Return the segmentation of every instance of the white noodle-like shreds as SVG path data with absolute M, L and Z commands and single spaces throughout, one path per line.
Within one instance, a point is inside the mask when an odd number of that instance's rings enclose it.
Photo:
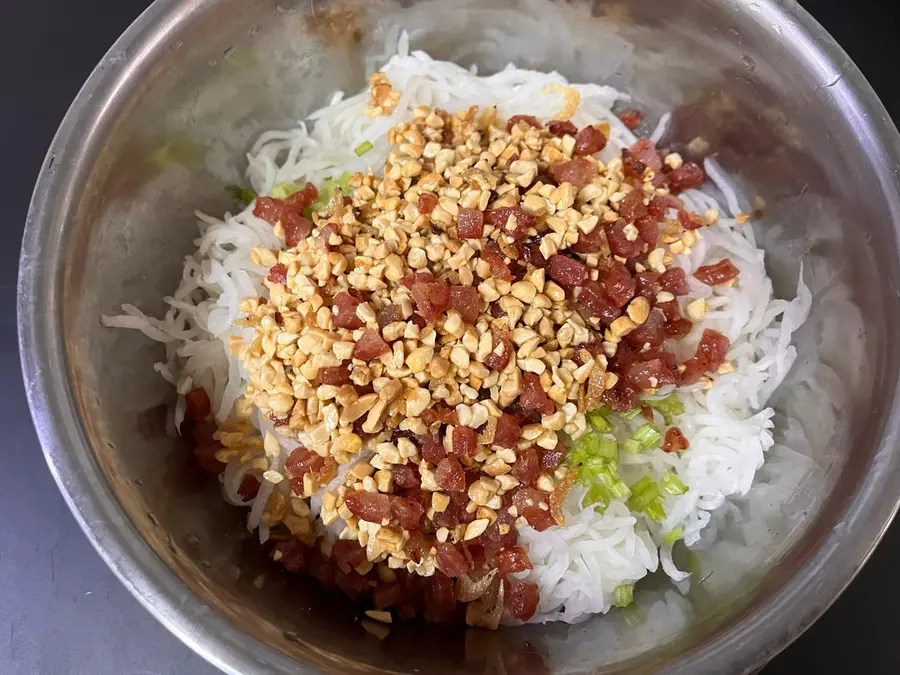
M 680 359 L 692 355 L 703 329 L 712 327 L 729 337 L 732 372 L 717 377 L 709 389 L 697 384 L 680 393 L 686 410 L 675 421 L 690 442 L 689 450 L 676 455 L 657 450 L 621 457 L 620 474 L 629 483 L 647 474 L 658 480 L 664 471 L 674 472 L 689 488 L 685 495 L 664 497 L 665 521 L 658 524 L 631 512 L 625 503 L 616 500 L 602 513 L 580 506 L 584 488 L 573 489 L 565 503 L 566 526 L 540 532 L 521 526 L 520 542 L 527 547 L 534 569 L 521 575 L 540 586 L 540 606 L 532 622 L 561 621 L 576 622 L 611 608 L 617 586 L 634 583 L 660 567 L 677 583 L 690 578 L 672 561 L 672 545 L 663 543 L 663 534 L 681 527 L 686 545 L 696 544 L 711 515 L 729 496 L 745 494 L 772 443 L 773 410 L 764 407 L 768 398 L 787 373 L 796 356 L 790 336 L 808 315 L 811 298 L 802 281 L 792 302 L 774 298 L 762 251 L 756 245 L 751 227 L 722 216 L 717 224 L 700 230 L 702 237 L 678 262 L 689 275 L 700 266 L 729 257 L 741 270 L 735 286 L 711 288 L 689 277 L 691 292 L 687 302 L 703 297 L 710 310 L 677 348 Z M 590 84 L 570 84 L 560 74 L 519 69 L 512 66 L 486 78 L 450 62 L 435 61 L 421 51 L 410 52 L 407 34 L 400 35 L 398 53 L 382 69 L 402 96 L 392 115 L 371 119 L 362 114 L 369 94 L 334 95 L 331 103 L 292 130 L 262 133 L 248 155 L 247 177 L 257 194 L 268 194 L 279 182 L 322 182 L 327 176 L 382 167 L 388 155 L 387 131 L 411 116 L 415 105 L 433 105 L 454 112 L 473 105 L 498 105 L 500 117 L 529 113 L 546 122 L 560 110 L 560 95 L 548 84 L 569 85 L 580 94 L 580 105 L 571 121 L 579 127 L 604 120 L 611 126 L 610 144 L 600 157 L 605 162 L 637 139 L 612 112 L 613 104 L 630 98 L 610 87 Z M 268 224 L 252 215 L 252 206 L 219 220 L 199 213 L 200 236 L 195 254 L 186 259 L 182 281 L 172 298 L 165 299 L 171 309 L 160 321 L 127 304 L 123 315 L 102 318 L 106 326 L 136 329 L 155 340 L 176 346 L 157 370 L 184 393 L 188 385 L 204 387 L 210 394 L 216 419 L 226 420 L 248 380 L 240 362 L 226 352 L 229 336 L 250 337 L 247 330 L 233 326 L 241 297 L 267 294 L 261 280 L 266 270 L 250 263 L 251 247 L 279 248 L 281 244 Z M 693 190 L 682 195 L 688 208 L 702 214 L 711 208 L 735 216 L 742 211 L 739 195 L 712 158 L 704 166 L 726 204 L 723 210 L 709 190 Z M 266 503 L 274 490 L 289 490 L 289 480 L 275 485 L 254 470 L 262 485 L 249 513 L 248 525 L 266 539 L 269 529 L 260 521 Z M 249 469 L 232 461 L 222 476 L 225 498 L 232 504 L 247 505 L 237 492 Z M 293 445 L 282 438 L 282 453 L 269 467 L 278 472 Z M 652 136 L 656 141 L 665 133 L 669 117 L 661 117 Z M 373 148 L 358 158 L 353 149 L 368 140 Z M 182 420 L 185 406 L 180 396 L 175 422 Z M 312 497 L 312 512 L 317 514 L 322 500 Z M 263 433 L 271 422 L 255 420 Z

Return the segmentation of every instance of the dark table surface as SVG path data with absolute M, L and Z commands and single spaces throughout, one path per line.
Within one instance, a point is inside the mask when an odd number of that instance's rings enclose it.
M 0 3 L 0 23 L 6 30 L 0 48 L 5 93 L 0 108 L 0 148 L 9 162 L 1 165 L 0 190 L 11 210 L 5 212 L 0 271 L 0 370 L 5 391 L 0 417 L 0 674 L 211 674 L 217 672 L 169 634 L 123 588 L 93 550 L 68 511 L 47 470 L 31 425 L 21 383 L 16 342 L 15 298 L 17 258 L 29 196 L 47 146 L 68 105 L 93 67 L 126 26 L 149 4 L 148 0 L 5 0 Z M 763 671 L 767 675 L 807 672 L 887 674 L 900 672 L 900 649 L 896 648 L 893 616 L 900 603 L 900 587 L 894 575 L 900 566 L 900 524 L 895 524 L 864 570 L 826 615 Z M 853 56 L 896 119 L 900 120 L 900 81 L 896 74 L 896 46 L 900 15 L 896 0 L 807 0 L 803 3 Z

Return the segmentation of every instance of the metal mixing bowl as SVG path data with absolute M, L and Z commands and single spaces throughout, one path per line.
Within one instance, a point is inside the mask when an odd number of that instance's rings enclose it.
M 78 96 L 52 144 L 35 190 L 21 257 L 19 311 L 22 358 L 30 405 L 48 462 L 70 507 L 100 554 L 133 594 L 178 637 L 212 662 L 229 672 L 529 672 L 601 672 L 738 673 L 755 669 L 785 646 L 828 607 L 866 560 L 897 509 L 900 481 L 897 450 L 900 289 L 898 258 L 900 138 L 871 89 L 841 49 L 792 0 L 637 0 L 549 6 L 549 1 L 295 3 L 272 0 L 158 0 L 111 49 Z M 193 210 L 219 213 L 231 205 L 222 185 L 240 181 L 245 149 L 262 129 L 285 127 L 325 102 L 333 88 L 356 89 L 364 85 L 366 55 L 378 54 L 399 25 L 412 29 L 412 43 L 441 58 L 463 50 L 462 63 L 495 71 L 509 59 L 584 81 L 601 79 L 629 91 L 652 112 L 676 111 L 667 143 L 676 146 L 701 135 L 746 189 L 768 203 L 757 229 L 778 294 L 793 295 L 800 268 L 815 297 L 811 319 L 797 335 L 799 362 L 774 399 L 779 441 L 810 457 L 806 470 L 785 475 L 791 454 L 777 449 L 748 496 L 733 501 L 713 524 L 721 542 L 698 554 L 703 574 L 686 598 L 652 580 L 637 598 L 650 616 L 633 628 L 616 616 L 599 617 L 579 626 L 552 625 L 485 632 L 396 625 L 384 643 L 367 634 L 342 601 L 272 569 L 242 526 L 242 513 L 222 503 L 213 484 L 188 471 L 185 449 L 165 432 L 165 408 L 174 394 L 151 368 L 163 351 L 137 333 L 103 329 L 98 318 L 128 301 L 155 313 L 175 286 L 195 232 Z M 528 17 L 531 38 L 510 42 L 495 37 Z M 612 69 L 596 54 L 604 48 L 622 64 Z M 747 517 L 764 526 L 750 530 L 736 525 Z M 545 28 L 543 41 L 534 41 L 534 25 Z

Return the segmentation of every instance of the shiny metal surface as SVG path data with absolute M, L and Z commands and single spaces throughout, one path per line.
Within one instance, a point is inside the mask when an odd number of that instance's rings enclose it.
M 50 466 L 71 508 L 99 552 L 131 591 L 176 635 L 226 672 L 325 672 L 535 672 L 535 653 L 555 672 L 747 673 L 782 648 L 824 611 L 864 562 L 896 510 L 900 486 L 897 449 L 897 387 L 898 253 L 900 140 L 885 112 L 853 64 L 810 18 L 791 2 L 685 0 L 594 3 L 592 18 L 572 13 L 579 25 L 564 45 L 577 48 L 579 35 L 634 44 L 634 62 L 607 79 L 658 112 L 675 108 L 672 146 L 703 133 L 724 164 L 769 203 L 758 231 L 777 290 L 790 295 L 800 268 L 816 298 L 811 319 L 798 335 L 799 364 L 775 399 L 781 439 L 816 460 L 810 475 L 784 478 L 775 465 L 762 468 L 757 486 L 733 508 L 766 519 L 770 536 L 751 540 L 718 522 L 724 543 L 702 555 L 705 580 L 685 601 L 669 600 L 687 620 L 671 633 L 651 622 L 626 630 L 616 617 L 600 617 L 580 626 L 532 627 L 489 633 L 397 626 L 384 644 L 367 635 L 342 603 L 271 570 L 241 526 L 241 514 L 221 503 L 213 487 L 186 469 L 183 449 L 165 434 L 163 408 L 172 395 L 149 367 L 162 351 L 138 335 L 102 329 L 97 318 L 127 300 L 153 312 L 172 289 L 193 235 L 193 208 L 217 212 L 229 206 L 221 185 L 237 181 L 244 149 L 261 129 L 284 126 L 322 104 L 331 89 L 362 86 L 365 54 L 394 24 L 419 29 L 412 42 L 439 57 L 505 23 L 506 15 L 487 8 L 536 10 L 538 2 L 455 3 L 452 20 L 434 20 L 450 3 L 284 4 L 266 0 L 171 0 L 154 4 L 117 43 L 84 87 L 54 141 L 35 191 L 21 258 L 19 311 L 23 369 L 32 412 Z M 474 46 L 469 59 L 494 70 L 509 58 L 585 81 L 598 78 L 598 64 L 578 55 L 565 62 L 549 50 Z M 797 489 L 788 502 L 772 502 L 778 480 L 795 480 Z M 738 549 L 746 562 L 738 567 L 722 551 Z M 167 146 L 177 162 L 159 162 L 160 148 Z M 810 447 L 797 445 L 796 429 L 803 427 Z M 661 592 L 651 587 L 642 596 L 646 605 Z

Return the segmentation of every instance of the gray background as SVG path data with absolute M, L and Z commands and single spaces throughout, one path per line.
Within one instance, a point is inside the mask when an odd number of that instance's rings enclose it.
M 147 0 L 0 0 L 0 25 L 5 28 L 0 47 L 3 65 L 0 138 L 2 175 L 0 194 L 5 205 L 0 269 L 0 370 L 4 392 L 0 406 L 0 674 L 210 674 L 216 672 L 168 633 L 119 585 L 83 536 L 58 493 L 44 463 L 30 420 L 22 389 L 16 344 L 15 281 L 18 250 L 31 188 L 52 135 L 78 88 L 113 41 L 147 4 Z M 900 567 L 900 526 L 894 526 L 863 572 L 825 617 L 763 671 L 767 675 L 808 672 L 888 674 L 900 672 L 900 657 L 894 630 L 900 598 L 897 571 Z M 900 83 L 897 79 L 895 46 L 900 22 L 895 0 L 808 0 L 802 3 L 837 37 L 868 76 L 895 117 L 900 120 Z

